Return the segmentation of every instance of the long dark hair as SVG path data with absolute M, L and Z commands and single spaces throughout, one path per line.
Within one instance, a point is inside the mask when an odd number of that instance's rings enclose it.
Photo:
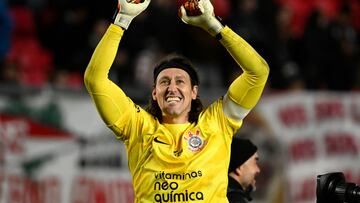
M 170 54 L 159 62 L 158 65 L 155 66 L 154 71 L 154 86 L 155 88 L 156 80 L 157 76 L 161 70 L 165 69 L 167 64 L 171 65 L 169 67 L 173 66 L 175 62 L 178 65 L 182 65 L 187 68 L 180 68 L 186 71 L 189 75 L 191 80 L 191 85 L 192 89 L 195 85 L 199 85 L 199 81 L 197 73 L 194 67 L 190 61 L 185 57 L 181 55 L 177 54 Z M 191 101 L 191 108 L 189 113 L 189 117 L 188 119 L 190 123 L 197 123 L 200 112 L 203 110 L 203 105 L 201 101 L 197 95 L 197 98 Z M 162 112 L 156 100 L 153 100 L 151 96 L 150 97 L 148 104 L 145 108 L 146 111 L 158 119 L 161 124 L 162 121 Z

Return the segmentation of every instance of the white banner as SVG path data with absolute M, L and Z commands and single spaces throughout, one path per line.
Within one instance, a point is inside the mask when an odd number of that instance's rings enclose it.
M 285 203 L 312 203 L 316 202 L 316 181 L 317 175 L 333 172 L 343 172 L 346 177 L 346 181 L 360 183 L 360 94 L 324 93 L 304 93 L 291 93 L 275 95 L 262 98 L 261 102 L 258 106 L 259 112 L 265 117 L 272 127 L 280 142 L 284 156 L 283 162 L 286 179 Z
M 130 174 L 127 168 L 124 149 L 122 144 L 111 139 L 81 139 L 63 131 L 43 125 L 22 117 L 4 115 L 0 114 L 0 136 L 1 140 L 0 151 L 1 158 L 0 177 L 0 203 L 132 203 L 134 200 Z

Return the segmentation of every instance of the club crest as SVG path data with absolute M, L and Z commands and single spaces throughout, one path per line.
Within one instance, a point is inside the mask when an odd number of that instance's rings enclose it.
M 194 152 L 200 151 L 205 145 L 206 143 L 206 141 L 201 138 L 200 135 L 200 131 L 198 130 L 196 130 L 195 134 L 190 131 L 189 130 L 187 136 L 184 136 L 184 139 L 187 141 L 189 150 L 193 151 Z

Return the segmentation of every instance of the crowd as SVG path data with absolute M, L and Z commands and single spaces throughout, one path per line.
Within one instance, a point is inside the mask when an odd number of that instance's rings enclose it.
M 360 4 L 357 0 L 307 1 L 298 1 L 276 0 L 269 1 L 251 0 L 212 0 L 216 12 L 222 19 L 223 23 L 233 27 L 235 31 L 246 39 L 267 61 L 272 70 L 269 78 L 268 87 L 274 90 L 285 90 L 289 88 L 298 87 L 311 90 L 333 90 L 348 91 L 360 89 L 360 79 L 359 34 L 360 28 Z M 82 77 L 93 50 L 113 17 L 109 13 L 117 4 L 116 0 L 107 2 L 78 0 L 67 1 L 61 0 L 5 0 L 0 3 L 0 26 L 1 45 L 0 50 L 1 82 L 35 86 L 50 84 L 61 87 L 82 88 Z M 123 43 L 119 50 L 110 75 L 118 84 L 139 85 L 147 88 L 152 82 L 148 76 L 155 62 L 166 53 L 175 52 L 191 57 L 200 72 L 201 83 L 205 86 L 212 86 L 226 87 L 240 71 L 223 48 L 211 37 L 195 37 L 202 32 L 198 29 L 184 25 L 176 14 L 180 1 L 168 0 L 152 0 L 148 9 L 132 22 L 137 29 L 130 28 L 124 38 Z

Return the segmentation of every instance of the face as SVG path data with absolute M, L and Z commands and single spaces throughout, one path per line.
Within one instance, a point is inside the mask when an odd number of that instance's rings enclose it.
M 191 107 L 191 101 L 197 97 L 198 86 L 192 87 L 190 77 L 187 72 L 181 69 L 175 68 L 167 68 L 160 72 L 156 80 L 155 86 L 152 92 L 152 99 L 156 100 L 163 114 L 164 121 L 169 120 L 176 119 L 181 122 L 187 122 L 188 117 Z
M 257 153 L 256 153 L 251 157 L 244 163 L 239 167 L 236 169 L 241 178 L 240 177 L 240 182 L 244 189 L 246 189 L 251 185 L 253 188 L 253 190 L 256 190 L 256 179 L 255 181 L 256 176 L 260 173 L 260 169 L 258 165 L 259 158 Z

